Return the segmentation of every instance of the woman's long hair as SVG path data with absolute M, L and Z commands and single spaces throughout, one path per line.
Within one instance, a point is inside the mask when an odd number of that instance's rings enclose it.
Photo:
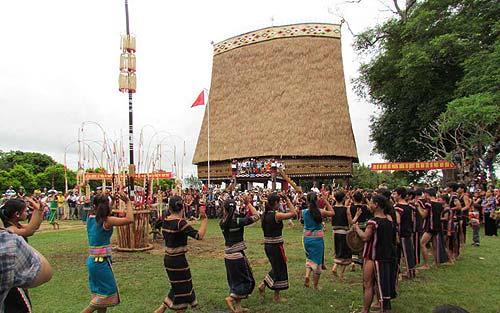
M 390 215 L 390 211 L 392 210 L 391 205 L 389 201 L 385 196 L 379 194 L 372 196 L 372 197 L 371 201 L 384 211 L 384 214 L 389 215 Z
M 280 200 L 280 198 L 277 193 L 273 192 L 267 197 L 267 201 L 265 205 L 265 213 L 269 212 L 274 211 L 274 208 L 277 202 L 278 204 Z M 261 225 L 264 226 L 265 220 L 265 218 L 262 218 L 261 221 Z
M 314 192 L 309 192 L 307 195 L 308 208 L 310 213 L 311 213 L 313 220 L 317 223 L 321 223 L 322 221 L 322 217 L 317 202 L 317 194 Z
M 24 200 L 18 199 L 8 199 L 0 208 L 0 217 L 2 220 L 3 224 L 7 227 L 13 224 L 10 221 L 16 213 L 20 214 L 25 210 L 27 206 Z
M 104 194 L 100 194 L 102 195 L 96 195 L 93 200 L 93 205 L 97 223 L 102 224 L 106 221 L 107 217 L 111 215 L 111 209 L 110 200 L 108 196 Z
M 172 212 L 176 213 L 180 212 L 184 208 L 183 199 L 179 196 L 174 196 L 169 199 L 169 210 Z
M 229 226 L 234 216 L 234 213 L 236 209 L 236 202 L 232 199 L 226 199 L 223 205 L 223 215 L 219 223 L 221 228 L 226 230 Z

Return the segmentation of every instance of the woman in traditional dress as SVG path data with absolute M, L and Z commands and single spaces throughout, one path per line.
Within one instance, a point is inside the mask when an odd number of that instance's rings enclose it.
M 335 214 L 327 200 L 326 205 L 327 210 L 319 209 L 318 204 L 318 196 L 314 191 L 307 194 L 308 209 L 303 210 L 302 214 L 304 225 L 303 243 L 304 245 L 306 256 L 306 268 L 304 285 L 308 288 L 310 287 L 310 278 L 313 273 L 313 285 L 314 289 L 319 290 L 319 286 L 318 286 L 323 264 L 324 264 L 324 234 L 322 221 L 323 217 L 333 217 Z
M 28 237 L 32 236 L 37 231 L 41 224 L 42 220 L 43 208 L 41 203 L 30 198 L 27 198 L 26 201 L 19 199 L 11 199 L 6 201 L 0 209 L 0 217 L 6 229 L 24 238 L 27 243 Z M 28 313 L 32 312 L 30 300 L 26 289 L 16 287 L 11 289 L 8 293 L 4 301 L 4 313 Z M 28 205 L 33 211 L 31 218 L 28 224 L 21 224 L 20 222 L 27 220 L 27 209 Z
M 487 190 L 484 199 L 481 204 L 484 214 L 483 212 L 485 224 L 484 230 L 485 228 L 485 236 L 498 236 L 498 232 L 497 221 L 491 217 L 493 213 L 496 209 L 496 201 L 495 197 L 491 191 L 492 190 Z
M 57 219 L 57 201 L 56 196 L 57 195 L 53 194 L 48 197 L 48 199 L 49 215 L 48 219 L 50 224 L 52 225 L 54 230 L 57 228 L 58 230 L 59 228 L 59 224 L 56 219 Z
M 390 300 L 396 297 L 395 288 L 393 261 L 395 257 L 394 251 L 395 237 L 393 223 L 391 216 L 385 213 L 390 205 L 385 197 L 381 195 L 374 195 L 369 204 L 370 208 L 374 214 L 374 218 L 369 220 L 365 231 L 361 230 L 357 224 L 354 225 L 354 229 L 365 243 L 363 255 L 364 260 L 363 271 L 364 302 L 363 309 L 363 313 L 369 313 L 375 293 L 378 297 L 378 301 L 380 305 L 380 311 L 385 312 L 390 311 L 391 307 Z
M 282 301 L 280 294 L 280 290 L 285 290 L 289 288 L 287 266 L 287 259 L 284 248 L 284 241 L 282 236 L 283 224 L 283 220 L 289 219 L 296 216 L 297 212 L 295 207 L 285 193 L 280 196 L 285 200 L 290 211 L 287 213 L 278 212 L 280 201 L 280 197 L 275 192 L 268 196 L 264 214 L 262 218 L 262 227 L 264 234 L 264 246 L 266 255 L 271 265 L 271 270 L 266 276 L 263 281 L 259 286 L 259 293 L 263 299 L 266 287 L 274 291 L 274 301 L 278 302 Z
M 225 199 L 223 216 L 220 221 L 220 225 L 225 241 L 224 257 L 226 269 L 227 279 L 230 290 L 229 296 L 225 298 L 226 303 L 232 313 L 242 312 L 241 300 L 247 298 L 253 291 L 255 287 L 255 282 L 249 262 L 244 252 L 246 248 L 244 240 L 244 227 L 254 223 L 259 219 L 259 215 L 251 203 L 251 197 L 243 197 L 243 204 L 249 212 L 246 215 L 243 206 L 237 210 L 236 202 L 232 199 Z
M 197 305 L 196 297 L 192 282 L 190 268 L 185 255 L 188 250 L 187 241 L 189 236 L 197 240 L 202 240 L 206 232 L 208 221 L 206 215 L 205 210 L 200 210 L 201 224 L 199 231 L 195 230 L 184 218 L 184 206 L 182 198 L 179 196 L 170 197 L 169 204 L 169 209 L 171 213 L 163 222 L 162 231 L 166 246 L 164 260 L 164 264 L 171 286 L 170 292 L 164 300 L 162 306 L 155 311 L 155 313 L 163 313 L 168 308 L 178 312 L 185 312 L 188 306 L 193 307 Z
M 344 279 L 344 274 L 346 267 L 352 263 L 352 251 L 347 244 L 347 240 L 346 239 L 350 224 L 352 224 L 352 218 L 350 210 L 344 205 L 345 193 L 341 191 L 339 191 L 334 194 L 335 204 L 333 208 L 335 214 L 332 219 L 334 248 L 334 264 L 331 272 L 342 280 Z M 357 210 L 358 218 L 361 212 Z M 336 271 L 339 266 L 341 267 L 340 271 Z
M 90 313 L 96 311 L 100 313 L 106 312 L 108 308 L 119 304 L 120 300 L 118 290 L 113 272 L 111 266 L 111 250 L 110 239 L 112 235 L 114 226 L 121 226 L 130 224 L 134 222 L 134 216 L 132 206 L 127 196 L 123 193 L 119 193 L 119 198 L 127 204 L 126 217 L 115 217 L 111 216 L 112 211 L 111 206 L 110 199 L 107 194 L 99 194 L 94 197 L 93 205 L 93 209 L 87 220 L 87 231 L 89 246 L 89 256 L 87 259 L 87 266 L 89 273 L 89 286 L 91 293 L 91 301 L 88 307 L 83 310 L 82 313 Z

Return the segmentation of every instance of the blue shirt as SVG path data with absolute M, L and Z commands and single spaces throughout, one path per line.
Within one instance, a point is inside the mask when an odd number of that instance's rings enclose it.
M 0 229 L 0 313 L 4 311 L 4 304 L 3 304 L 9 290 L 14 287 L 21 287 L 30 284 L 41 271 L 41 261 L 39 255 L 27 244 L 23 238 L 19 236 L 2 229 Z

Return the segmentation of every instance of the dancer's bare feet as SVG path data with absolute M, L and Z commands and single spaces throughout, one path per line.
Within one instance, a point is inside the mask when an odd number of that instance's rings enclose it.
M 265 297 L 265 290 L 266 286 L 264 282 L 262 282 L 258 287 L 259 295 L 261 299 L 262 303 L 264 301 Z
M 156 313 L 164 313 L 166 311 L 167 307 L 164 303 L 158 308 L 158 309 L 153 312 Z
M 310 288 L 310 278 L 307 276 L 306 276 L 304 281 L 304 285 L 306 288 Z
M 238 313 L 237 312 L 235 309 L 233 299 L 231 296 L 229 296 L 225 298 L 225 301 L 230 311 L 230 312 L 234 313 Z

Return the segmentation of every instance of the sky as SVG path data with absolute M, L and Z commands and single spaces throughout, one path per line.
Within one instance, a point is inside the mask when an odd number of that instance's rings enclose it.
M 2 113 L 0 132 L 0 151 L 15 150 L 34 151 L 48 154 L 63 164 L 65 153 L 68 167 L 76 169 L 78 158 L 78 131 L 84 121 L 94 121 L 104 128 L 108 138 L 118 140 L 122 135 L 126 142 L 128 125 L 128 95 L 118 92 L 120 37 L 125 31 L 124 1 L 112 0 L 69 1 L 65 0 L 22 0 L 14 1 L 0 0 L 0 28 L 2 32 L 0 50 L 0 106 Z M 169 169 L 175 144 L 179 165 L 185 139 L 184 175 L 195 174 L 196 168 L 191 162 L 202 120 L 204 107 L 189 108 L 203 87 L 209 89 L 213 54 L 211 42 L 218 42 L 239 34 L 270 26 L 309 22 L 339 23 L 342 14 L 355 33 L 381 22 L 389 15 L 381 0 L 368 0 L 357 4 L 331 0 L 286 1 L 266 0 L 243 1 L 225 0 L 200 1 L 129 0 L 131 32 L 137 36 L 137 92 L 134 96 L 134 124 L 136 147 L 142 129 L 144 137 L 154 145 L 163 140 L 165 168 Z M 369 140 L 369 121 L 376 108 L 359 97 L 353 92 L 352 79 L 356 78 L 359 65 L 364 59 L 355 53 L 352 47 L 353 37 L 344 24 L 342 31 L 342 49 L 349 108 L 360 161 L 366 163 L 381 161 L 381 156 L 372 154 L 373 145 Z M 94 123 L 85 123 L 85 139 L 99 141 L 104 135 Z M 89 143 L 98 152 L 97 144 Z

